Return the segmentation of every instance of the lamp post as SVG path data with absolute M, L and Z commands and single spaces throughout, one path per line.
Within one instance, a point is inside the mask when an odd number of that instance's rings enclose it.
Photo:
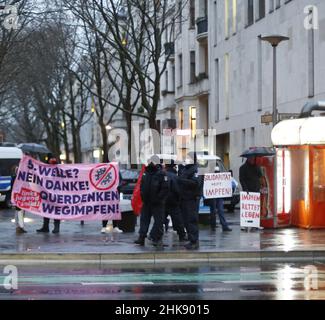
M 273 48 L 273 112 L 272 116 L 273 128 L 277 123 L 278 119 L 277 100 L 277 55 L 276 48 L 280 42 L 289 40 L 289 37 L 277 35 L 273 35 L 269 36 L 265 36 L 260 38 L 260 39 L 269 43 Z
M 286 36 L 274 35 L 269 36 L 261 37 L 261 40 L 268 42 L 273 48 L 273 112 L 272 116 L 273 128 L 277 123 L 278 119 L 277 100 L 277 64 L 276 66 L 277 61 L 276 48 L 282 41 L 286 41 L 290 39 Z M 277 193 L 278 189 L 277 172 L 277 152 L 274 159 L 274 174 L 273 172 L 274 178 L 274 195 L 273 202 L 274 206 L 273 219 L 274 228 L 277 224 Z

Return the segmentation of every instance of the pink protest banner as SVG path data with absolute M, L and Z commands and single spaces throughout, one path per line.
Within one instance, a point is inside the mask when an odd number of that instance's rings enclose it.
M 76 164 L 54 165 L 46 164 L 38 161 L 28 156 L 24 156 L 20 163 L 14 185 L 12 191 L 12 203 L 18 207 L 40 216 L 53 219 L 66 220 L 121 220 L 118 189 L 119 182 L 119 169 L 117 163 L 97 164 Z

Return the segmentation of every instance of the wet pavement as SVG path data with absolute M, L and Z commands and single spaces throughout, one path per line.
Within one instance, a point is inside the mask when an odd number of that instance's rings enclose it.
M 311 265 L 294 263 L 260 264 L 220 264 L 216 263 L 202 264 L 193 263 L 189 266 L 179 265 L 155 266 L 145 265 L 121 266 L 117 267 L 107 266 L 98 268 L 92 265 L 77 266 L 79 265 L 24 266 L 19 266 L 17 271 L 18 275 L 17 289 L 8 290 L 0 286 L 0 299 L 8 299 L 13 300 L 22 299 L 26 300 L 57 299 L 117 300 L 121 301 L 128 300 L 222 300 L 226 299 L 265 300 L 273 299 L 282 300 L 307 299 L 325 299 L 325 265 L 321 263 Z M 0 283 L 4 283 L 6 277 L 0 273 Z
M 12 210 L 1 209 L 0 214 L 0 254 L 21 253 L 130 253 L 147 253 L 161 251 L 165 253 L 182 252 L 187 251 L 178 240 L 177 234 L 170 230 L 164 236 L 164 247 L 160 249 L 155 248 L 147 242 L 145 247 L 134 245 L 133 241 L 138 237 L 137 232 L 139 225 L 136 226 L 136 232 L 122 233 L 100 234 L 101 222 L 86 222 L 83 226 L 78 222 L 61 222 L 61 234 L 37 234 L 35 230 L 41 227 L 42 219 L 34 215 L 26 214 L 26 229 L 28 233 L 21 235 L 16 235 L 13 220 L 14 214 Z M 223 232 L 220 226 L 213 232 L 206 226 L 200 225 L 200 247 L 198 252 L 202 253 L 207 252 L 257 252 L 280 251 L 287 252 L 303 250 L 307 253 L 313 251 L 325 251 L 325 230 L 309 230 L 294 228 L 257 230 L 249 232 L 241 231 L 239 224 L 239 210 L 234 213 L 227 213 L 226 217 L 233 231 L 229 232 Z M 51 220 L 51 229 L 54 224 Z

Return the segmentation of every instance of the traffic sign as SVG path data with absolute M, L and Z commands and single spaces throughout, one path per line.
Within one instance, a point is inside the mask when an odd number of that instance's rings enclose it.
M 263 115 L 261 115 L 261 123 L 267 124 L 272 123 L 273 119 L 273 118 L 272 114 L 271 114 L 267 112 Z
M 298 113 L 279 113 L 278 116 L 278 121 L 281 121 L 289 119 L 294 119 L 298 118 L 300 114 Z

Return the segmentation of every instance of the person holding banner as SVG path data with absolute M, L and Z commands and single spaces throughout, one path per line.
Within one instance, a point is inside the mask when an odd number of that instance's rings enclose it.
M 16 206 L 11 207 L 14 209 L 15 209 L 15 220 L 16 230 L 16 234 L 23 234 L 28 232 L 24 229 L 24 221 L 25 211 L 21 209 Z M 12 185 L 13 185 L 17 175 L 18 166 L 14 166 L 12 170 Z
M 263 175 L 261 169 L 256 163 L 256 157 L 249 157 L 244 164 L 240 167 L 239 172 L 239 178 L 243 191 L 248 192 L 246 193 L 253 192 L 260 192 L 261 187 L 261 183 L 260 180 L 261 179 Z
M 232 231 L 227 222 L 224 213 L 224 205 L 223 198 L 215 198 L 211 199 L 206 199 L 205 202 L 210 208 L 210 227 L 212 231 L 215 231 L 217 226 L 216 223 L 216 214 L 218 211 L 219 220 L 222 227 L 223 232 L 227 232 Z M 218 165 L 216 168 L 215 166 L 215 173 L 220 173 L 220 169 Z
M 35 231 L 39 232 L 37 233 L 49 233 L 49 227 L 50 219 L 48 218 L 43 218 L 43 227 Z M 48 155 L 47 153 L 47 163 L 53 165 L 59 164 L 56 158 L 51 154 L 53 153 L 49 153 Z M 56 219 L 54 219 L 54 228 L 52 232 L 54 234 L 58 234 L 60 231 L 60 220 Z
M 257 165 L 256 156 L 252 156 L 247 158 L 246 162 L 240 167 L 239 172 L 239 178 L 243 191 L 248 193 L 251 192 L 256 193 L 260 193 L 261 191 L 261 180 L 263 176 L 263 174 L 261 168 Z M 261 227 L 259 228 L 253 228 L 256 229 L 264 229 Z M 248 227 L 246 227 L 245 230 L 248 231 Z
M 165 205 L 166 199 L 168 195 L 169 185 L 169 181 L 167 175 L 163 172 L 159 157 L 155 155 L 149 159 L 149 163 L 144 172 L 141 181 L 141 188 L 140 186 L 141 197 L 143 204 L 142 211 L 140 217 L 140 221 L 139 238 L 133 243 L 143 246 L 145 243 L 152 215 L 154 219 L 154 223 L 150 233 L 150 238 L 154 246 L 163 246 L 162 239 L 164 231 Z
M 118 222 L 117 220 L 113 220 L 112 223 L 108 224 L 109 220 L 103 220 L 102 222 L 102 226 L 101 233 L 104 234 L 108 232 L 119 233 L 123 233 L 123 232 L 118 226 Z M 120 197 L 120 187 L 121 189 L 123 179 L 122 178 L 121 172 L 119 170 L 119 185 L 117 189 Z M 109 161 L 108 159 L 107 164 Z

